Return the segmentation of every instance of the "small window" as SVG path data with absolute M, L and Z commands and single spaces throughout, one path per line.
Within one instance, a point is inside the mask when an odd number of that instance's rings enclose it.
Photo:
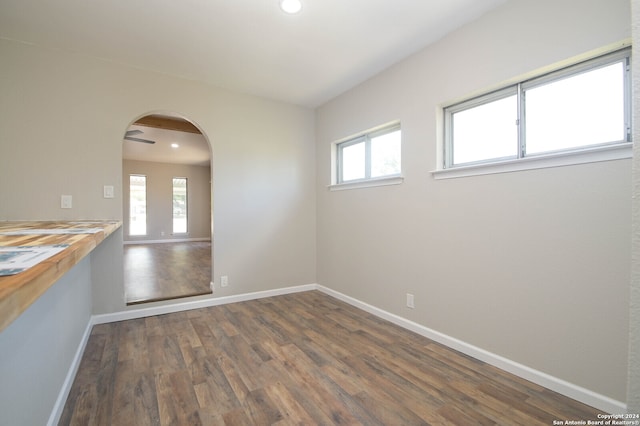
M 147 234 L 147 217 L 146 212 L 147 208 L 146 191 L 146 176 L 142 175 L 129 175 L 129 202 L 130 206 L 129 225 L 129 235 L 134 236 L 143 236 Z
M 452 144 L 452 156 L 451 161 L 453 165 L 483 162 L 487 160 L 517 158 L 517 147 L 518 129 L 516 125 L 517 117 L 517 97 L 514 90 L 509 90 L 498 94 L 492 94 L 489 101 L 468 107 L 452 114 L 452 133 L 455 138 Z
M 613 143 L 626 140 L 625 115 L 625 79 L 626 63 L 620 60 L 615 63 L 540 84 L 534 81 L 523 87 L 526 110 L 526 154 L 530 155 L 605 143 Z
M 445 143 L 444 168 L 521 159 L 527 157 L 555 154 L 623 144 L 631 141 L 631 93 L 629 72 L 630 62 L 630 50 L 626 49 L 516 84 L 507 88 L 465 101 L 445 108 Z
M 370 132 L 337 144 L 337 183 L 345 183 L 399 175 L 401 171 L 401 133 L 400 126 L 396 125 Z
M 173 207 L 173 234 L 187 234 L 187 210 L 188 206 L 187 201 L 187 178 L 173 178 L 173 195 L 172 199 Z

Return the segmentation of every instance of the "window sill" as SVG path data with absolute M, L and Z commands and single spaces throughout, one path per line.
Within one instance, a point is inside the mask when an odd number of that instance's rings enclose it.
M 574 165 L 616 160 L 632 158 L 632 142 L 610 146 L 600 147 L 584 150 L 550 154 L 498 162 L 436 170 L 431 172 L 435 180 L 448 179 L 481 175 L 504 173 Z
M 351 189 L 372 187 L 394 185 L 402 184 L 404 180 L 404 176 L 393 175 L 395 176 L 390 176 L 357 181 L 329 185 L 328 188 L 331 191 L 347 190 Z

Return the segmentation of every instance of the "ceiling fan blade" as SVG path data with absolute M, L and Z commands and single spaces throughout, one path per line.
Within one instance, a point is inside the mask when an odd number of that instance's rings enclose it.
M 125 136 L 124 139 L 127 140 L 136 142 L 140 142 L 150 144 L 155 144 L 155 141 L 150 140 L 146 139 L 130 137 Z
M 143 133 L 143 131 L 136 129 L 132 130 L 130 130 L 126 131 L 125 136 L 126 137 L 128 137 L 136 135 Z

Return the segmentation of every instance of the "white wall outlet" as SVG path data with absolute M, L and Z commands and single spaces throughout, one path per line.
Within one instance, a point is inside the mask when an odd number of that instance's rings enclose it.
M 210 283 L 210 287 L 211 291 L 214 291 L 215 287 L 214 289 L 214 283 L 212 280 Z
M 61 195 L 61 208 L 64 209 L 71 209 L 72 207 L 72 196 L 70 195 Z
M 220 281 L 220 286 L 223 287 L 227 287 L 228 285 L 228 276 L 221 276 Z
M 407 307 L 412 308 L 412 309 L 415 308 L 414 301 L 414 295 L 412 294 L 407 293 L 406 296 L 406 303 Z
M 103 190 L 103 198 L 108 199 L 114 198 L 114 186 L 110 185 L 104 185 Z

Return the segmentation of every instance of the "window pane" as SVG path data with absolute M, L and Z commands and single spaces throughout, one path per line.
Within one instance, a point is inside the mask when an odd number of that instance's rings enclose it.
M 129 235 L 146 235 L 146 176 L 136 175 L 130 175 L 130 187 L 129 189 L 130 197 Z
M 365 178 L 365 142 L 361 142 L 356 144 L 351 145 L 341 148 L 342 172 L 342 181 L 346 181 Z
M 517 95 L 507 97 L 471 108 L 452 114 L 453 132 L 453 164 L 468 163 L 500 158 L 517 157 L 518 130 L 516 125 L 517 113 Z
M 371 177 L 377 177 L 401 173 L 401 130 L 395 131 L 371 138 Z
M 173 178 L 173 233 L 187 233 L 187 178 Z
M 614 64 L 530 89 L 525 92 L 526 108 L 526 154 L 532 154 L 611 142 L 617 142 L 625 140 L 624 117 L 624 67 L 622 61 Z

